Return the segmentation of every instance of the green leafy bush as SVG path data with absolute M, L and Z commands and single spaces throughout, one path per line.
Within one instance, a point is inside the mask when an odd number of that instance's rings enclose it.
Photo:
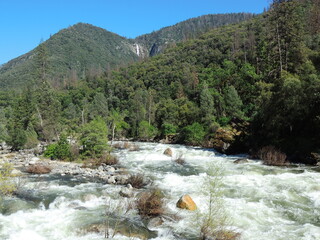
M 44 153 L 44 156 L 53 159 L 66 160 L 71 158 L 71 147 L 68 141 L 67 140 L 66 136 L 61 136 L 60 140 L 55 144 L 52 144 L 48 146 Z
M 153 126 L 146 121 L 141 121 L 139 124 L 138 132 L 139 134 L 139 138 L 142 140 L 151 140 L 157 135 L 158 129 Z
M 195 145 L 197 145 L 201 144 L 205 136 L 205 131 L 203 127 L 200 123 L 199 123 L 196 122 L 191 125 L 186 126 L 183 130 L 183 136 L 185 143 Z

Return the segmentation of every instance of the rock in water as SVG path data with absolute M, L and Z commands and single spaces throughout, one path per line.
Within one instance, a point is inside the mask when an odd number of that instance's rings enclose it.
M 197 208 L 197 207 L 195 203 L 189 195 L 186 195 L 182 196 L 179 200 L 176 205 L 178 208 L 185 209 L 192 211 L 196 210 Z
M 133 192 L 131 187 L 131 189 L 129 188 L 122 188 L 124 189 L 120 190 L 119 195 L 120 193 L 120 196 L 127 198 L 133 197 L 134 193 Z
M 164 152 L 165 155 L 172 157 L 173 153 L 172 149 L 171 148 L 167 148 Z
M 247 163 L 249 162 L 249 160 L 245 158 L 241 158 L 236 160 L 232 163 L 238 164 Z

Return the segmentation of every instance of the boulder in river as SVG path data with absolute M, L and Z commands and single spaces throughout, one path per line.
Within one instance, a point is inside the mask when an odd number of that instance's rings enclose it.
M 247 163 L 250 161 L 248 159 L 244 158 L 240 158 L 236 160 L 232 163 L 238 164 Z
M 177 203 L 176 206 L 179 208 L 188 210 L 193 211 L 197 209 L 197 207 L 195 203 L 192 198 L 188 195 L 185 195 L 181 197 Z
M 167 148 L 164 152 L 165 155 L 172 157 L 173 153 L 172 149 L 171 148 Z
M 124 187 L 124 188 L 120 190 L 119 195 L 126 198 L 130 198 L 133 197 L 134 194 L 132 188 L 130 188 Z

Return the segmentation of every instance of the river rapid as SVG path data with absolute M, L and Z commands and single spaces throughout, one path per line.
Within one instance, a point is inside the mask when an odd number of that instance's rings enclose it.
M 141 233 L 149 239 L 196 239 L 199 231 L 197 220 L 197 214 L 205 214 L 208 210 L 209 197 L 206 188 L 207 181 L 211 166 L 219 166 L 223 172 L 221 189 L 226 213 L 229 217 L 229 226 L 235 231 L 240 233 L 243 240 L 313 240 L 320 239 L 320 167 L 301 166 L 287 167 L 277 167 L 265 166 L 259 161 L 251 160 L 247 163 L 239 164 L 233 162 L 241 156 L 225 156 L 210 150 L 179 145 L 169 145 L 153 143 L 135 143 L 140 146 L 140 151 L 115 150 L 114 154 L 118 156 L 121 164 L 131 173 L 143 173 L 150 182 L 151 187 L 159 187 L 165 194 L 165 208 L 170 214 L 164 218 L 162 225 L 152 224 L 147 228 L 147 222 L 142 220 L 134 209 L 127 209 L 130 200 L 120 196 L 119 192 L 124 186 L 107 184 L 97 181 L 82 179 L 76 176 L 44 175 L 39 176 L 31 175 L 22 180 L 20 194 L 15 197 L 9 197 L 4 199 L 1 206 L 0 223 L 0 240 L 87 240 L 104 239 L 104 234 L 92 230 L 94 225 L 106 225 L 106 218 L 112 224 L 117 226 L 121 233 L 115 235 L 113 239 L 139 239 Z M 176 203 L 183 194 L 189 194 L 198 206 L 197 212 L 176 209 Z M 172 160 L 182 155 L 185 162 L 184 166 L 177 164 Z M 173 157 L 166 156 L 162 153 L 169 147 L 173 150 Z

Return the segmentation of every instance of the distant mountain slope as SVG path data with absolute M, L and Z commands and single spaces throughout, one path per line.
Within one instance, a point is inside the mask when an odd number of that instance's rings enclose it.
M 91 73 L 101 73 L 107 69 L 111 69 L 120 65 L 126 65 L 145 57 L 152 56 L 160 53 L 171 44 L 177 43 L 187 39 L 194 38 L 211 29 L 224 25 L 240 22 L 251 18 L 255 15 L 246 13 L 239 13 L 237 14 L 225 14 L 207 15 L 196 18 L 193 18 L 170 27 L 164 28 L 150 34 L 143 35 L 134 39 L 128 39 L 106 30 L 89 24 L 79 23 L 62 30 L 51 37 L 43 43 L 47 51 L 48 59 L 48 63 L 50 70 L 48 74 L 53 83 L 58 86 L 64 84 L 65 79 L 77 77 L 82 78 Z M 8 62 L 0 67 L 0 89 L 20 88 L 33 79 L 34 73 L 36 71 L 34 62 L 35 50 L 31 51 Z
M 136 53 L 136 47 L 133 41 L 89 24 L 79 23 L 62 30 L 43 43 L 47 50 L 48 56 L 48 62 L 50 69 L 49 75 L 53 78 L 57 78 L 61 79 L 66 76 L 72 71 L 76 71 L 78 75 L 85 74 L 85 70 L 94 69 L 94 71 L 102 71 L 107 68 L 111 68 L 116 66 L 130 63 L 139 59 L 139 57 Z M 35 49 L 25 54 L 8 62 L 0 68 L 0 88 L 17 87 L 26 82 L 31 80 L 34 67 L 33 59 L 35 54 Z
M 176 24 L 172 26 L 166 27 L 154 32 L 137 37 L 135 40 L 146 47 L 150 55 L 153 56 L 161 52 L 168 46 L 171 44 L 198 37 L 200 35 L 214 28 L 230 24 L 238 23 L 250 19 L 256 15 L 249 13 L 232 13 L 230 14 L 211 14 L 189 19 L 185 21 Z

